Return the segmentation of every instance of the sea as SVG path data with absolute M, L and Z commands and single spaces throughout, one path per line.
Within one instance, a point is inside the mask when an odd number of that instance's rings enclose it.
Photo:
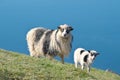
M 51 29 L 57 29 L 58 26 L 62 24 L 67 24 L 73 27 L 75 29 L 71 32 L 73 36 L 72 49 L 68 57 L 65 57 L 65 62 L 74 64 L 73 58 L 74 52 L 75 49 L 80 48 L 84 48 L 88 50 L 95 50 L 101 54 L 97 57 L 92 65 L 92 67 L 99 69 L 106 70 L 110 70 L 113 72 L 120 74 L 120 8 L 119 10 L 120 4 L 119 6 L 120 1 L 118 0 L 58 0 L 7 0 L 0 0 L 0 48 L 21 53 L 28 55 L 29 55 L 29 53 L 26 40 L 26 35 L 29 30 L 35 27 L 43 27 Z M 58 57 L 54 59 L 61 60 Z

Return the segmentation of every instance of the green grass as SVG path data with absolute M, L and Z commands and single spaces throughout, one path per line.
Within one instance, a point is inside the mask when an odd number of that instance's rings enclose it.
M 15 52 L 8 51 L 0 49 L 0 80 L 120 80 L 120 76 L 116 74 L 108 72 L 102 71 L 104 70 L 100 70 L 93 68 L 89 74 L 86 70 L 81 70 L 80 68 L 76 69 L 75 68 L 73 64 L 71 64 L 67 63 L 63 64 L 59 61 L 53 60 L 52 61 L 45 58 L 34 58 L 24 54 L 20 54 Z

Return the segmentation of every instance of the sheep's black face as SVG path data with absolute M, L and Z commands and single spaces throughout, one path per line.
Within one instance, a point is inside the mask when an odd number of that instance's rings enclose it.
M 58 28 L 60 32 L 62 37 L 64 38 L 68 38 L 70 33 L 73 29 L 73 28 L 65 24 L 64 25 L 60 25 Z
M 95 52 L 97 51 L 91 50 L 90 53 L 91 59 L 94 60 L 95 59 L 98 54 L 99 56 L 99 53 Z

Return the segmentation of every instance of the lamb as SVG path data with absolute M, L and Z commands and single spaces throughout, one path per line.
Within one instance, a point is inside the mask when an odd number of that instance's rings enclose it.
M 48 29 L 41 27 L 34 28 L 29 31 L 26 36 L 28 46 L 30 54 L 30 56 L 37 57 L 43 57 L 41 56 L 47 57 L 51 59 L 56 56 L 57 56 L 57 55 L 61 57 L 62 61 L 63 64 L 64 62 L 64 56 L 66 56 L 70 53 L 72 46 L 72 41 L 73 37 L 71 33 L 71 32 L 73 29 L 72 27 L 66 24 L 62 25 L 61 25 L 55 30 Z
M 81 69 L 83 70 L 85 66 L 87 67 L 87 71 L 90 72 L 90 66 L 93 62 L 95 59 L 98 54 L 99 56 L 99 53 L 94 50 L 86 50 L 83 48 L 77 48 L 74 52 L 74 59 L 75 67 L 77 68 L 78 63 L 82 64 L 81 65 Z

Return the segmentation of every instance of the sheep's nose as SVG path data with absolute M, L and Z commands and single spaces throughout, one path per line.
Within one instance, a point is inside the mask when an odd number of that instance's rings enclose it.
M 64 34 L 64 36 L 65 38 L 67 34 Z

